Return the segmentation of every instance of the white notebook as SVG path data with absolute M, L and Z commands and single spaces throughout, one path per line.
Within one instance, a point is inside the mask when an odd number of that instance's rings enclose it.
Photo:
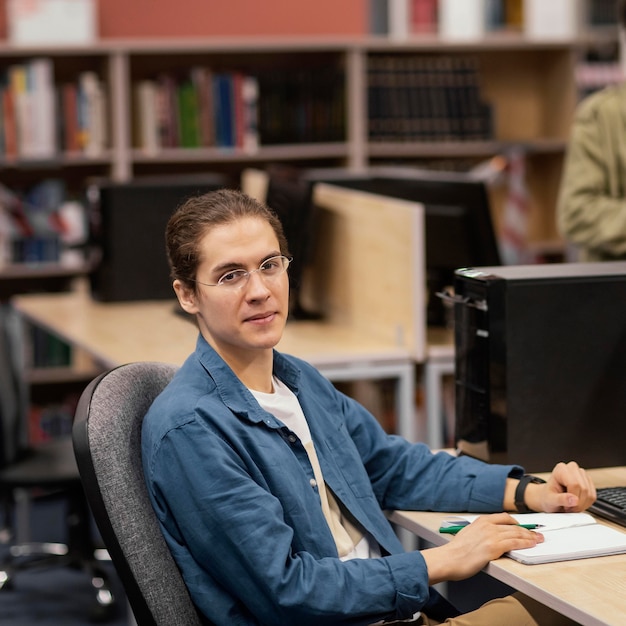
M 585 513 L 530 513 L 511 515 L 521 524 L 539 524 L 537 531 L 544 535 L 545 541 L 534 547 L 507 552 L 506 556 L 525 564 L 537 564 L 626 553 L 626 532 L 599 523 L 592 515 Z M 468 521 L 473 521 L 478 516 L 461 516 Z

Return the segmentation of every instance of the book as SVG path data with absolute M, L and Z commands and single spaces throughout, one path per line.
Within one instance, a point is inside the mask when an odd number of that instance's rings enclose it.
M 196 96 L 198 104 L 198 119 L 200 140 L 202 147 L 210 147 L 215 145 L 215 124 L 213 108 L 213 88 L 212 84 L 213 80 L 211 68 L 202 66 L 193 66 L 190 71 L 190 76 L 196 92 Z
M 158 105 L 158 87 L 156 81 L 147 79 L 138 81 L 135 86 L 136 118 L 135 128 L 137 129 L 136 143 L 145 154 L 154 156 L 158 153 L 161 147 L 160 143 L 161 137 L 159 132 Z
M 31 142 L 24 149 L 23 156 L 31 158 L 52 158 L 57 154 L 56 134 L 57 126 L 56 122 L 57 118 L 54 81 L 52 60 L 48 57 L 34 58 L 25 65 L 26 73 L 29 107 L 29 125 L 31 129 Z
M 63 128 L 62 135 L 62 144 L 64 149 L 68 152 L 76 153 L 81 150 L 81 141 L 79 123 L 78 100 L 78 88 L 76 83 L 69 82 L 64 84 L 60 87 L 61 95 Z
M 179 147 L 186 148 L 195 148 L 200 147 L 201 143 L 199 120 L 199 104 L 196 89 L 191 79 L 187 79 L 180 82 L 176 91 L 178 108 Z
M 439 33 L 441 37 L 447 39 L 471 40 L 481 39 L 485 33 L 486 19 L 485 0 L 440 0 L 439 7 Z
M 106 98 L 101 80 L 94 71 L 84 71 L 79 74 L 78 81 L 78 99 L 81 148 L 86 155 L 97 158 L 103 154 L 105 147 L 107 134 L 106 113 Z
M 253 76 L 244 76 L 241 88 L 241 95 L 243 103 L 243 117 L 242 148 L 245 153 L 253 153 L 257 151 L 260 143 L 258 129 L 258 110 L 259 88 L 257 79 Z
M 548 2 L 544 0 L 524 0 L 523 9 L 523 23 L 525 36 L 532 39 L 574 39 L 580 31 L 581 17 L 581 8 L 580 3 L 569 0 L 552 0 Z
M 410 5 L 409 0 L 387 0 L 388 14 L 388 36 L 393 39 L 405 39 L 408 37 L 410 28 Z
M 411 13 L 410 18 L 411 30 L 411 34 L 415 35 L 422 34 L 436 34 L 438 27 L 438 4 L 437 0 L 412 0 L 411 5 Z
M 590 513 L 528 513 L 511 515 L 521 524 L 534 524 L 538 526 L 537 531 L 544 535 L 545 541 L 534 547 L 507 552 L 506 556 L 528 565 L 612 555 L 626 553 L 626 532 L 598 522 Z M 477 515 L 455 517 L 461 524 L 474 521 Z
M 229 72 L 219 73 L 214 75 L 214 108 L 216 135 L 216 146 L 221 147 L 230 148 L 235 147 L 236 140 L 235 135 L 235 121 L 233 83 L 233 73 Z

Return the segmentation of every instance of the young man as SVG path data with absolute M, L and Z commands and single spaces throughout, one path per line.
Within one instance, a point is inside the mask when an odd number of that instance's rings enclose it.
M 517 598 L 502 599 L 462 617 L 428 585 L 469 577 L 508 550 L 533 546 L 544 539 L 540 534 L 517 526 L 508 513 L 486 514 L 442 547 L 405 553 L 383 512 L 386 508 L 492 512 L 515 509 L 516 496 L 536 511 L 581 511 L 595 499 L 595 490 L 586 473 L 575 463 L 558 464 L 546 484 L 529 483 L 516 494 L 523 471 L 520 467 L 488 465 L 466 457 L 456 458 L 386 434 L 371 413 L 339 392 L 307 362 L 274 351 L 286 323 L 289 297 L 287 245 L 279 221 L 265 206 L 236 191 L 222 190 L 191 199 L 179 207 L 168 223 L 166 239 L 174 289 L 183 309 L 196 317 L 199 329 L 197 347 L 146 416 L 143 431 L 143 460 L 148 488 L 165 537 L 199 611 L 212 623 L 292 625 L 321 624 L 373 624 L 383 620 L 413 619 L 413 623 L 438 624 L 451 617 L 449 624 L 539 624 Z M 550 623 L 569 623 L 550 613 Z

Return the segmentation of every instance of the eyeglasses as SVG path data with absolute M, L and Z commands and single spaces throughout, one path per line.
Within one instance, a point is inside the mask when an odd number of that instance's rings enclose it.
M 259 272 L 264 279 L 273 279 L 284 273 L 287 269 L 292 259 L 286 256 L 278 255 L 264 260 L 257 269 L 249 271 L 242 269 L 231 270 L 222 275 L 216 283 L 211 284 L 192 279 L 192 281 L 205 286 L 217 286 L 229 289 L 240 289 L 246 284 L 253 273 Z

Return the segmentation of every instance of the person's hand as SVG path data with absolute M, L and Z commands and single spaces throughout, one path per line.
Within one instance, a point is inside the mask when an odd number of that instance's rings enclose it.
M 558 463 L 554 468 L 550 476 L 545 484 L 529 484 L 526 489 L 525 500 L 528 507 L 535 511 L 554 512 L 578 512 L 586 509 L 596 500 L 596 490 L 588 474 L 576 462 L 572 461 L 567 463 Z
M 422 554 L 426 562 L 429 575 L 429 585 L 446 580 L 461 580 L 476 574 L 490 561 L 498 558 L 508 551 L 533 547 L 544 540 L 542 533 L 522 528 L 508 512 L 481 516 L 457 533 L 451 541 L 439 547 L 423 550 Z

